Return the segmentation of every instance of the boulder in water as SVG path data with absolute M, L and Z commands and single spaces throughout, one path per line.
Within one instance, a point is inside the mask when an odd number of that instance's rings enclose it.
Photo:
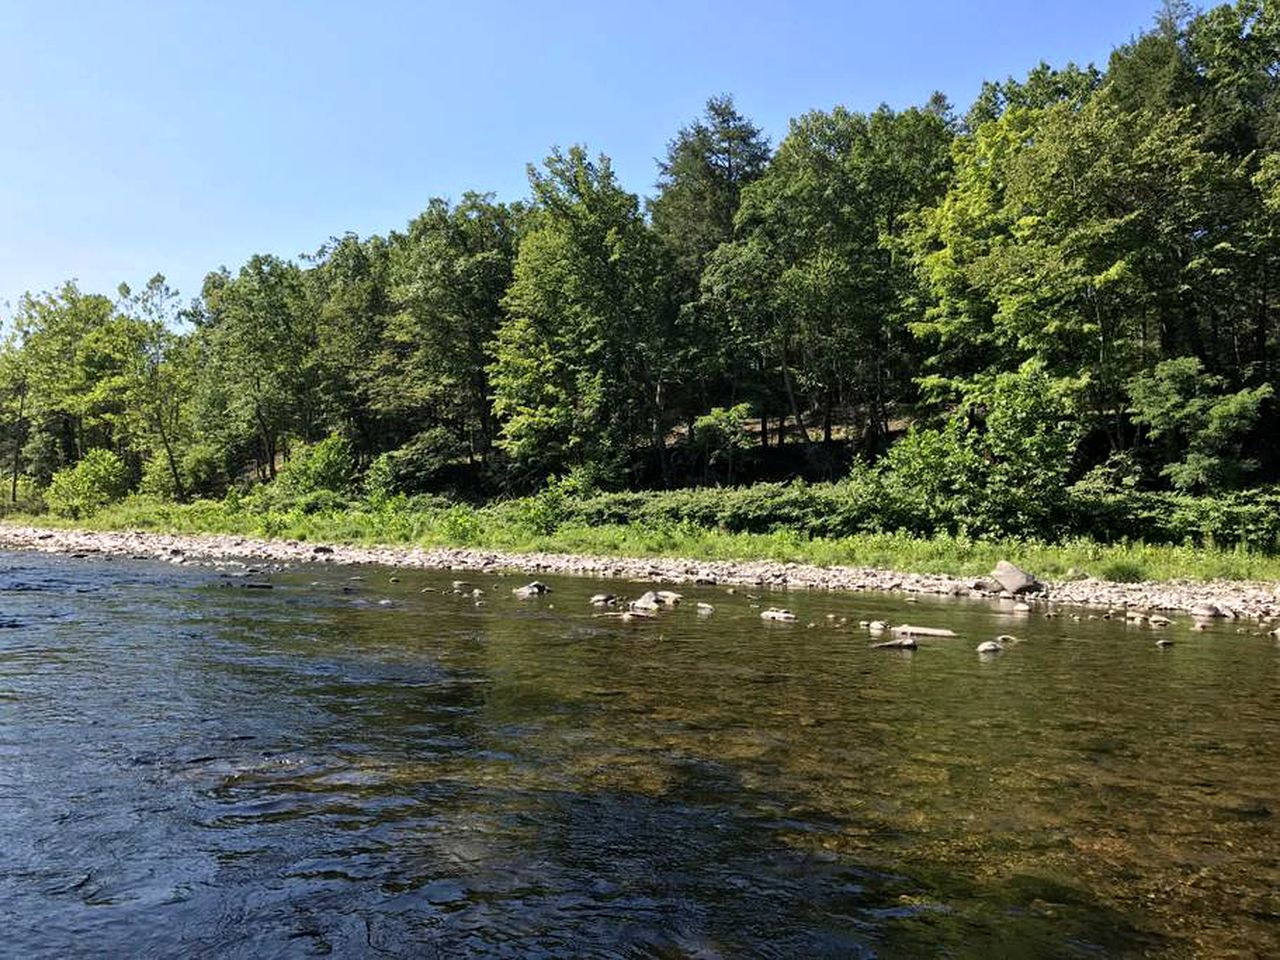
M 794 613 L 785 609 L 771 607 L 761 612 L 760 616 L 762 620 L 777 622 L 792 622 L 797 619 Z

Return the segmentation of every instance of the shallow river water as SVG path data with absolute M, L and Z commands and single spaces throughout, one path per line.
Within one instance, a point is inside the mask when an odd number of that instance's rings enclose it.
M 1280 643 L 1224 624 L 1194 634 L 1183 621 L 1165 631 L 1177 644 L 1158 649 L 1154 631 L 1106 621 L 1020 614 L 996 603 L 811 592 L 752 597 L 715 587 L 681 587 L 686 602 L 650 624 L 595 619 L 586 598 L 602 589 L 637 596 L 645 585 L 549 578 L 552 594 L 521 602 L 511 592 L 524 578 L 316 565 L 246 577 L 152 563 L 0 553 L 0 955 L 19 957 L 459 957 L 955 957 L 1280 956 Z M 859 619 L 953 627 L 958 639 L 923 640 L 917 652 L 873 650 Z M 798 613 L 797 624 L 762 623 L 758 607 L 778 603 Z M 1024 639 L 991 658 L 974 646 L 1001 633 Z M 486 592 L 483 605 L 449 590 L 459 576 Z M 699 617 L 694 601 L 714 603 L 715 615 Z

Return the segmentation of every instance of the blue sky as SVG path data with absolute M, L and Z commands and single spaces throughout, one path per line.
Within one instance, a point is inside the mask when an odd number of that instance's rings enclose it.
M 1040 60 L 1105 63 L 1109 50 L 1152 23 L 1155 0 L 1085 0 L 1074 2 L 918 0 L 912 4 L 816 2 L 499 3 L 495 2 L 183 2 L 61 2 L 0 0 L 0 302 L 77 277 L 84 288 L 110 293 L 122 279 L 136 285 L 160 271 L 187 296 L 196 294 L 204 273 L 224 263 L 234 269 L 255 251 L 294 257 L 349 229 L 364 235 L 400 228 L 436 194 L 455 198 L 468 189 L 493 190 L 504 200 L 525 195 L 525 163 L 542 158 L 551 145 L 581 142 L 610 155 L 624 184 L 640 194 L 652 190 L 655 157 L 712 94 L 727 92 L 777 142 L 791 117 L 811 108 L 909 106 L 940 88 L 963 110 L 985 79 L 1023 74 Z

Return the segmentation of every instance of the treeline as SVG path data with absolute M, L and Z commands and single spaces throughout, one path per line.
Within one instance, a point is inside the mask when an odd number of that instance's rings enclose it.
M 1280 2 L 1243 0 L 1194 15 L 1170 4 L 1149 31 L 1114 50 L 1106 69 L 1040 66 L 1023 79 L 988 84 L 962 116 L 939 94 L 909 110 L 813 111 L 795 119 L 776 149 L 726 95 L 671 139 L 647 201 L 619 186 L 608 159 L 574 146 L 529 169 L 529 199 L 511 204 L 474 192 L 453 203 L 437 198 L 401 232 L 336 238 L 297 262 L 264 255 L 208 275 L 198 298 L 184 305 L 162 279 L 106 297 L 68 285 L 18 302 L 0 349 L 0 447 L 12 502 L 75 511 L 135 489 L 179 501 L 223 496 L 272 479 L 303 450 L 330 485 L 393 493 L 486 496 L 531 492 L 557 476 L 581 491 L 734 484 L 765 478 L 860 478 L 894 502 L 934 513 L 930 527 L 1042 531 L 1064 490 L 1219 492 L 1274 480 L 1280 473 L 1275 394 L 1280 358 Z

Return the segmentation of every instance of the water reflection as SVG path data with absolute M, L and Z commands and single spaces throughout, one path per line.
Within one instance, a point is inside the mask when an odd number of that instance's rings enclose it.
M 12 555 L 0 558 L 0 621 L 19 624 L 0 631 L 0 816 L 8 862 L 0 874 L 0 904 L 16 955 L 191 955 L 780 956 L 968 956 L 1263 955 L 1280 950 L 1280 847 L 1273 798 L 1280 795 L 1275 641 L 1219 628 L 1201 635 L 1173 626 L 1177 647 L 1156 649 L 1152 632 L 1103 621 L 1051 619 L 963 601 L 787 594 L 796 624 L 762 624 L 758 602 L 711 587 L 683 589 L 685 603 L 648 624 L 596 618 L 588 600 L 600 584 L 551 579 L 551 595 L 518 601 L 513 578 L 469 575 L 486 602 L 450 590 L 451 575 L 350 571 L 330 566 L 273 574 L 274 590 L 251 590 L 212 571 Z M 959 638 L 922 641 L 918 652 L 872 650 L 858 620 L 949 625 Z M 976 643 L 1009 633 L 1024 639 L 993 660 L 976 656 Z M 611 591 L 638 595 L 646 586 L 613 583 Z M 714 616 L 697 616 L 697 599 L 716 604 Z

